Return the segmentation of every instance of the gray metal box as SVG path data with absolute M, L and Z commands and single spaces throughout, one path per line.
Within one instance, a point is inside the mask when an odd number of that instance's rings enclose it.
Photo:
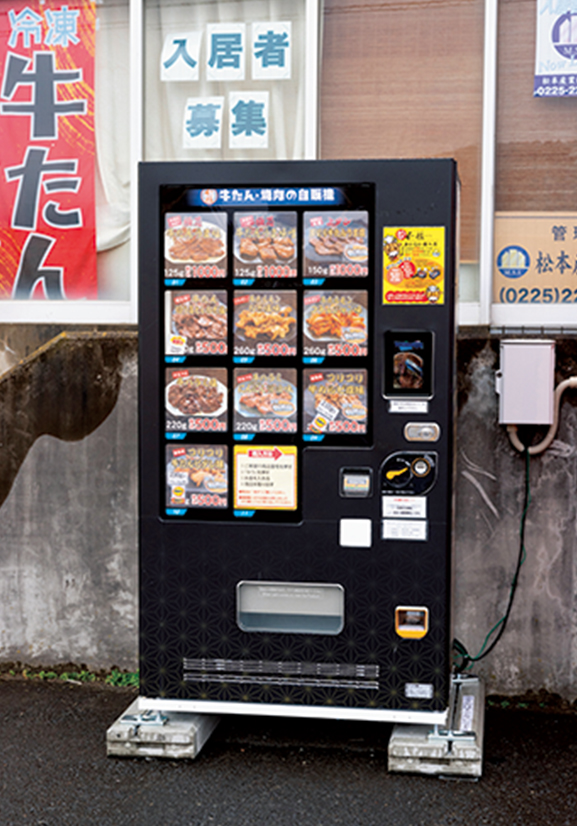
M 554 397 L 555 342 L 551 340 L 517 339 L 519 340 L 502 340 L 500 344 L 500 368 L 496 376 L 496 388 L 499 395 L 499 424 L 530 425 L 552 424 L 554 415 Z

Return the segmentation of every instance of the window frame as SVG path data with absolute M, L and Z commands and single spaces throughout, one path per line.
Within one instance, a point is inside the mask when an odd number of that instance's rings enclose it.
M 495 199 L 495 174 L 498 76 L 497 45 L 499 0 L 485 0 L 484 56 L 481 180 L 479 282 L 479 302 L 460 302 L 458 308 L 458 326 L 477 326 L 493 328 L 513 328 L 517 330 L 541 328 L 577 328 L 577 318 L 572 304 L 558 304 L 518 305 L 493 302 Z
M 143 160 L 144 28 L 144 0 L 129 0 L 129 83 L 130 103 L 129 152 L 131 176 L 130 208 L 131 228 L 129 244 L 130 265 L 129 270 L 129 299 L 122 301 L 96 299 L 88 301 L 13 300 L 9 299 L 0 301 L 0 323 L 39 323 L 135 325 L 138 321 L 138 165 Z M 306 41 L 305 46 L 305 130 L 304 153 L 305 159 L 316 159 L 318 152 L 318 90 L 321 0 L 305 0 Z

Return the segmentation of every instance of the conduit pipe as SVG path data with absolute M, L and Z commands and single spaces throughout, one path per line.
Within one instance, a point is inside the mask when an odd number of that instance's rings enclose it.
M 559 419 L 560 399 L 564 391 L 569 388 L 577 388 L 577 376 L 573 376 L 559 383 L 554 392 L 554 418 L 544 439 L 538 444 L 528 448 L 529 455 L 536 455 L 545 451 L 550 445 L 555 437 L 558 426 Z M 518 426 L 514 424 L 508 424 L 507 431 L 512 445 L 520 452 L 524 452 L 526 448 L 518 437 Z

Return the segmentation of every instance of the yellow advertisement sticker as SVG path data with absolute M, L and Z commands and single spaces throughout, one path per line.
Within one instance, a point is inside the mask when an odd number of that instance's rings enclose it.
M 413 304 L 442 305 L 445 300 L 445 227 L 412 227 L 384 227 L 383 232 L 383 305 L 409 305 Z
M 297 446 L 262 446 L 236 445 L 234 449 L 234 508 L 254 510 L 297 510 Z

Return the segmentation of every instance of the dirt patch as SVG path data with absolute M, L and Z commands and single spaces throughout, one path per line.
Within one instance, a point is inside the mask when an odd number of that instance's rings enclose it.
M 512 696 L 500 695 L 489 695 L 486 699 L 486 707 L 495 708 L 514 711 L 527 711 L 556 714 L 568 714 L 577 715 L 577 700 L 571 702 L 556 694 L 542 689 L 536 692 L 532 691 L 519 695 Z

